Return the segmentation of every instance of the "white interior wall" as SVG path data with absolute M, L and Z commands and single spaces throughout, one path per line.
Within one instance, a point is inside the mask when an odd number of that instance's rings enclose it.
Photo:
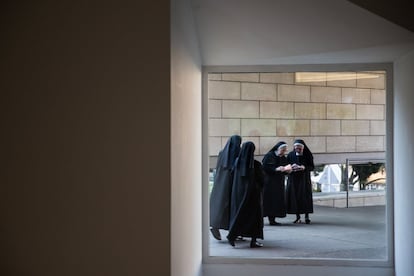
M 310 32 L 302 32 L 298 24 L 292 24 L 291 16 L 286 22 L 275 20 L 281 18 L 272 14 L 266 20 L 262 18 L 265 13 L 259 11 L 275 10 L 275 2 L 269 1 L 252 2 L 246 1 L 239 7 L 233 0 L 218 3 L 201 1 L 192 2 L 192 7 L 196 14 L 197 30 L 197 37 L 201 40 L 200 50 L 203 57 L 203 65 L 240 65 L 263 64 L 273 65 L 278 64 L 305 64 L 356 62 L 391 62 L 397 57 L 412 48 L 413 34 L 397 27 L 344 1 L 336 1 L 333 9 L 324 9 L 325 1 L 312 2 L 313 10 L 317 15 L 319 10 L 316 6 L 321 6 L 325 12 L 340 11 L 343 18 L 335 23 L 344 22 L 358 25 L 354 28 L 346 28 L 339 32 L 330 32 L 328 36 L 320 34 L 320 30 L 325 30 L 324 26 L 332 27 L 336 17 L 334 13 L 329 14 L 330 19 L 325 23 L 323 15 L 313 16 L 314 21 L 307 21 L 305 11 L 304 16 L 293 22 L 302 22 L 313 30 Z M 390 267 L 356 267 L 348 266 L 344 267 L 323 265 L 317 266 L 301 266 L 246 264 L 203 264 L 203 276 L 218 275 L 275 275 L 279 274 L 290 275 L 385 275 L 394 275 L 394 269 Z M 412 237 L 409 233 L 411 228 L 409 223 L 412 219 L 405 208 L 407 216 L 400 215 L 395 221 L 396 237 L 408 235 L 408 245 L 406 240 L 396 242 L 396 256 L 397 276 L 412 275 Z M 401 74 L 408 66 L 401 59 L 395 69 L 395 77 L 400 76 L 395 86 L 407 86 L 410 73 Z M 321 38 L 336 41 L 334 33 L 340 34 L 343 39 L 344 34 L 351 36 L 338 48 Z M 299 51 L 293 55 L 277 48 L 280 37 L 283 37 L 283 42 Z M 401 103 L 410 103 L 410 93 L 406 90 L 402 93 L 397 90 Z M 280 26 L 294 28 L 298 35 L 291 37 L 292 29 L 286 29 L 278 33 L 276 29 L 270 29 L 265 26 Z M 407 142 L 411 139 L 405 139 L 398 132 L 402 126 L 396 125 L 395 130 L 395 145 L 401 140 Z M 395 112 L 399 117 L 407 119 L 411 114 L 408 108 Z M 397 203 L 401 195 L 395 194 L 396 213 L 402 209 L 403 204 Z M 191 252 L 198 256 L 199 244 L 197 240 Z M 309 43 L 320 48 L 312 52 L 307 52 Z M 396 177 L 394 184 L 397 190 L 400 185 L 401 178 Z M 199 208 L 198 204 L 186 204 L 186 208 Z M 220 10 L 224 4 L 229 12 L 221 13 Z M 303 33 L 312 33 L 313 37 L 303 38 Z M 289 42 L 289 39 L 299 39 L 300 44 Z M 277 10 L 286 12 L 285 8 L 292 8 L 291 4 Z M 198 266 L 198 258 L 191 258 L 195 262 L 191 266 Z M 181 194 L 185 191 L 175 191 L 173 183 L 173 200 L 175 192 Z M 359 31 L 360 40 L 355 37 L 355 30 Z M 276 43 L 267 43 L 269 38 L 274 39 Z M 410 162 L 406 162 L 403 168 L 408 169 Z M 306 2 L 294 2 L 301 7 Z M 247 24 L 245 29 L 236 23 Z M 305 46 L 304 52 L 299 49 L 301 45 Z M 401 159 L 400 163 L 413 160 Z M 181 252 L 182 246 L 180 250 L 175 250 L 172 254 Z M 173 205 L 173 221 L 178 212 L 174 213 Z M 212 5 L 204 9 L 207 2 Z M 414 194 L 411 190 L 405 196 Z M 191 233 L 191 238 L 199 233 Z M 298 9 L 294 8 L 292 12 L 297 13 Z M 396 111 L 399 105 L 398 101 L 395 106 Z M 260 13 L 261 20 L 256 20 Z M 241 9 L 241 13 L 233 12 Z M 188 275 L 192 275 L 187 268 Z M 339 27 L 350 26 L 346 24 Z M 338 9 L 338 3 L 342 8 Z M 401 152 L 397 148 L 395 152 Z M 407 257 L 400 259 L 403 255 Z M 179 199 L 180 195 L 175 196 Z
M 414 46 L 414 33 L 400 27 L 345 0 L 297 0 L 293 1 L 267 0 L 192 0 L 195 15 L 203 60 L 203 65 L 209 66 L 297 64 L 354 63 L 381 62 L 389 62 L 394 57 Z
M 201 274 L 201 246 L 202 242 L 201 231 L 201 224 L 202 220 L 201 213 L 201 187 L 201 102 L 201 63 L 194 25 L 193 16 L 186 0 L 173 1 L 172 7 L 171 34 L 172 39 L 171 45 L 171 174 L 171 276 L 193 276 Z
M 394 207 L 395 211 L 394 220 L 395 235 L 394 239 L 395 245 L 395 270 L 397 276 L 414 275 L 414 233 L 413 229 L 414 213 L 412 210 L 414 209 L 414 184 L 413 186 L 414 172 L 413 168 L 414 160 L 414 125 L 413 121 L 414 115 L 414 82 L 413 78 L 414 74 L 414 50 L 408 54 L 397 59 L 394 66 L 395 83 L 394 94 L 394 178 Z
M 209 265 L 211 264 L 203 266 L 204 271 L 202 276 L 215 276 L 219 275 L 226 276 L 250 276 L 254 275 L 259 276 L 273 276 L 277 275 L 300 276 L 306 275 L 307 276 L 320 276 L 324 275 L 329 276 L 333 275 L 338 276 L 366 276 L 370 275 L 381 276 L 389 276 L 393 275 L 393 269 L 389 268 L 388 269 L 377 267 L 327 266 L 317 266 L 295 265 L 281 265 L 247 264 L 221 264 Z

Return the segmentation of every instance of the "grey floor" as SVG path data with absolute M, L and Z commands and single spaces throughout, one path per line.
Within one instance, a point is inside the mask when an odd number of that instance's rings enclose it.
M 265 245 L 261 248 L 249 248 L 249 237 L 244 241 L 237 242 L 234 248 L 228 244 L 226 239 L 227 231 L 221 229 L 222 241 L 213 238 L 211 234 L 209 244 L 210 256 L 265 258 L 282 258 L 286 257 L 309 258 L 367 259 L 387 259 L 386 221 L 385 206 L 374 206 L 343 208 L 336 208 L 320 206 L 314 206 L 314 213 L 310 216 L 312 224 L 293 224 L 294 215 L 289 215 L 285 218 L 277 220 L 283 224 L 279 226 L 270 226 L 264 217 L 264 240 L 258 240 Z

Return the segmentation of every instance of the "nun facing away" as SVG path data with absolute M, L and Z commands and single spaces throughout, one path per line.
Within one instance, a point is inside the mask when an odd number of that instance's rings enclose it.
M 233 186 L 231 195 L 230 222 L 229 232 L 227 238 L 229 243 L 234 247 L 237 236 L 247 237 L 251 237 L 250 247 L 252 248 L 264 246 L 256 240 L 263 239 L 263 226 L 262 203 L 263 173 L 262 166 L 260 162 L 254 159 L 255 146 L 251 141 L 243 143 L 240 154 L 235 163 L 234 170 Z
M 270 225 L 280 225 L 280 223 L 276 221 L 276 217 L 281 218 L 286 217 L 287 211 L 286 212 L 285 191 L 285 176 L 292 171 L 286 156 L 287 150 L 287 145 L 284 141 L 280 141 L 265 155 L 262 161 L 264 173 L 265 173 L 263 195 L 263 216 L 268 218 Z
M 301 214 L 305 214 L 305 220 L 306 224 L 310 224 L 309 213 L 313 213 L 312 185 L 311 182 L 310 173 L 314 168 L 313 155 L 305 143 L 302 139 L 296 139 L 294 142 L 294 149 L 288 154 L 287 158 L 292 167 L 292 171 L 288 178 L 286 190 L 287 212 L 289 214 L 296 214 L 296 219 L 293 223 L 301 223 Z
M 216 171 L 214 179 L 214 183 L 210 197 L 210 230 L 214 238 L 221 241 L 221 235 L 219 229 L 229 230 L 230 204 L 231 193 L 233 182 L 232 171 L 234 163 L 239 154 L 241 142 L 242 138 L 238 135 L 233 135 L 228 140 L 224 148 L 219 153 L 216 166 Z

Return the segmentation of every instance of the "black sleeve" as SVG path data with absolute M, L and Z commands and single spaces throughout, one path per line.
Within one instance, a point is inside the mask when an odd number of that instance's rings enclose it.
M 263 170 L 268 174 L 275 174 L 276 172 L 275 170 L 278 166 L 276 158 L 274 158 L 274 156 L 269 153 L 265 155 L 262 162 L 263 166 Z
M 306 159 L 305 169 L 309 171 L 313 171 L 315 167 L 314 164 L 313 158 L 310 158 L 310 157 Z

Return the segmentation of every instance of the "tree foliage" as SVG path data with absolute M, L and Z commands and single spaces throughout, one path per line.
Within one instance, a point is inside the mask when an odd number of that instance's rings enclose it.
M 367 164 L 356 164 L 352 165 L 352 173 L 350 177 L 350 183 L 354 183 L 359 180 L 360 186 L 360 190 L 365 190 L 367 182 L 367 180 L 371 174 L 376 173 L 384 166 L 384 163 L 369 163 Z

